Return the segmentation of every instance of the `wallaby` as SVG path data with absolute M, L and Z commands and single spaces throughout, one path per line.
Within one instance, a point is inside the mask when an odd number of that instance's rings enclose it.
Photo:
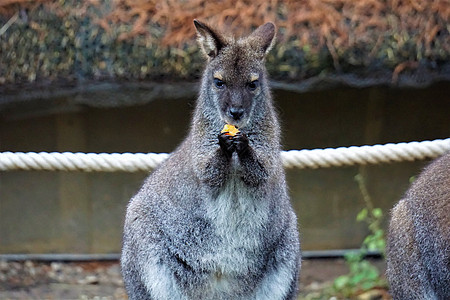
M 418 176 L 404 196 L 393 209 L 389 229 L 387 248 L 387 274 L 392 294 L 394 299 L 450 299 L 450 152 L 435 160 Z
M 129 202 L 125 221 L 121 262 L 122 272 L 129 299 L 266 299 L 296 299 L 300 267 L 300 246 L 296 217 L 289 200 L 280 153 L 280 130 L 269 89 L 264 62 L 266 54 L 272 47 L 275 37 L 275 24 L 269 23 L 261 26 L 247 37 L 239 39 L 225 36 L 204 23 L 194 20 L 200 47 L 207 61 L 190 129 L 186 138 L 164 163 L 150 174 L 140 190 Z M 231 124 L 240 130 L 234 136 L 221 131 L 225 124 Z

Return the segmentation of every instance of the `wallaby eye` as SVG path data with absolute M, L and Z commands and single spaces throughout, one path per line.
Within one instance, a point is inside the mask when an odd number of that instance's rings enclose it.
M 215 86 L 219 89 L 221 89 L 225 87 L 225 82 L 223 80 L 216 78 L 214 78 L 214 82 Z
M 255 80 L 253 81 L 249 83 L 248 84 L 249 91 L 250 90 L 252 91 L 257 90 L 255 89 L 259 87 L 259 81 L 257 80 Z

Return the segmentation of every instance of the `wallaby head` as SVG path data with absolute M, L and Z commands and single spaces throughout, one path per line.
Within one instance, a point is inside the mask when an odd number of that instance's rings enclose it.
M 271 22 L 259 27 L 247 37 L 239 39 L 223 35 L 205 24 L 195 20 L 194 23 L 197 30 L 199 45 L 208 62 L 204 73 L 200 99 L 208 102 L 205 106 L 213 106 L 216 111 L 208 111 L 212 118 L 221 120 L 221 124 L 226 123 L 234 125 L 240 128 L 247 126 L 254 115 L 259 113 L 271 111 L 264 102 L 270 100 L 265 68 L 264 63 L 265 57 L 273 45 L 275 38 L 275 25 Z M 260 120 L 268 116 L 256 116 Z M 264 107 L 258 112 L 258 107 Z

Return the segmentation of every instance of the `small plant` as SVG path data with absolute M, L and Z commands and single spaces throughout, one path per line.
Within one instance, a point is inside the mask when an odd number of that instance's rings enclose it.
M 385 238 L 385 234 L 381 224 L 383 217 L 383 211 L 379 208 L 375 208 L 372 201 L 370 196 L 367 190 L 364 178 L 361 174 L 357 174 L 355 177 L 364 200 L 366 206 L 357 214 L 356 220 L 360 222 L 366 222 L 368 226 L 369 231 L 371 232 L 364 240 L 361 247 L 361 251 L 366 254 L 370 251 L 379 251 L 384 258 L 386 243 Z
M 359 250 L 350 252 L 345 255 L 345 258 L 350 270 L 348 274 L 337 277 L 334 281 L 332 289 L 334 294 L 341 297 L 348 298 L 357 294 L 367 291 L 376 287 L 386 286 L 385 280 L 380 277 L 380 273 L 378 269 L 368 261 L 364 259 L 367 254 L 373 251 L 380 252 L 384 258 L 386 244 L 384 231 L 381 226 L 381 222 L 383 218 L 383 211 L 379 208 L 375 208 L 366 187 L 364 178 L 360 173 L 354 177 L 357 182 L 365 203 L 365 207 L 359 212 L 356 218 L 357 221 L 367 223 L 370 234 L 365 237 Z
M 353 295 L 366 291 L 378 286 L 384 285 L 384 282 L 380 278 L 380 274 L 377 268 L 368 261 L 364 260 L 364 256 L 361 251 L 347 253 L 345 258 L 350 270 L 349 274 L 340 276 L 334 280 L 333 287 L 335 294 L 346 298 L 350 297 Z

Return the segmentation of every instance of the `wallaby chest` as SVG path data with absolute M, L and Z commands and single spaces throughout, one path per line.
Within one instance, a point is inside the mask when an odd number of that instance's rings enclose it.
M 253 253 L 261 247 L 261 236 L 259 233 L 263 231 L 268 220 L 269 213 L 267 203 L 258 198 L 258 193 L 247 187 L 238 175 L 232 175 L 222 188 L 210 199 L 206 205 L 206 217 L 210 222 L 213 230 L 217 238 L 218 248 L 213 258 L 222 273 L 233 272 L 238 272 L 248 270 L 248 264 L 254 263 L 248 260 L 250 253 Z
M 203 263 L 212 267 L 211 269 L 209 289 L 214 293 L 221 293 L 225 292 L 232 287 L 235 289 L 242 284 L 243 291 L 249 283 L 242 279 L 257 273 L 262 268 L 260 251 L 262 251 L 263 247 L 262 233 L 267 223 L 269 213 L 267 204 L 260 202 L 256 193 L 247 187 L 237 175 L 233 175 L 225 184 L 216 195 L 209 200 L 206 206 L 206 213 L 205 217 L 209 220 L 216 238 L 214 242 L 216 247 L 210 254 L 203 257 Z

